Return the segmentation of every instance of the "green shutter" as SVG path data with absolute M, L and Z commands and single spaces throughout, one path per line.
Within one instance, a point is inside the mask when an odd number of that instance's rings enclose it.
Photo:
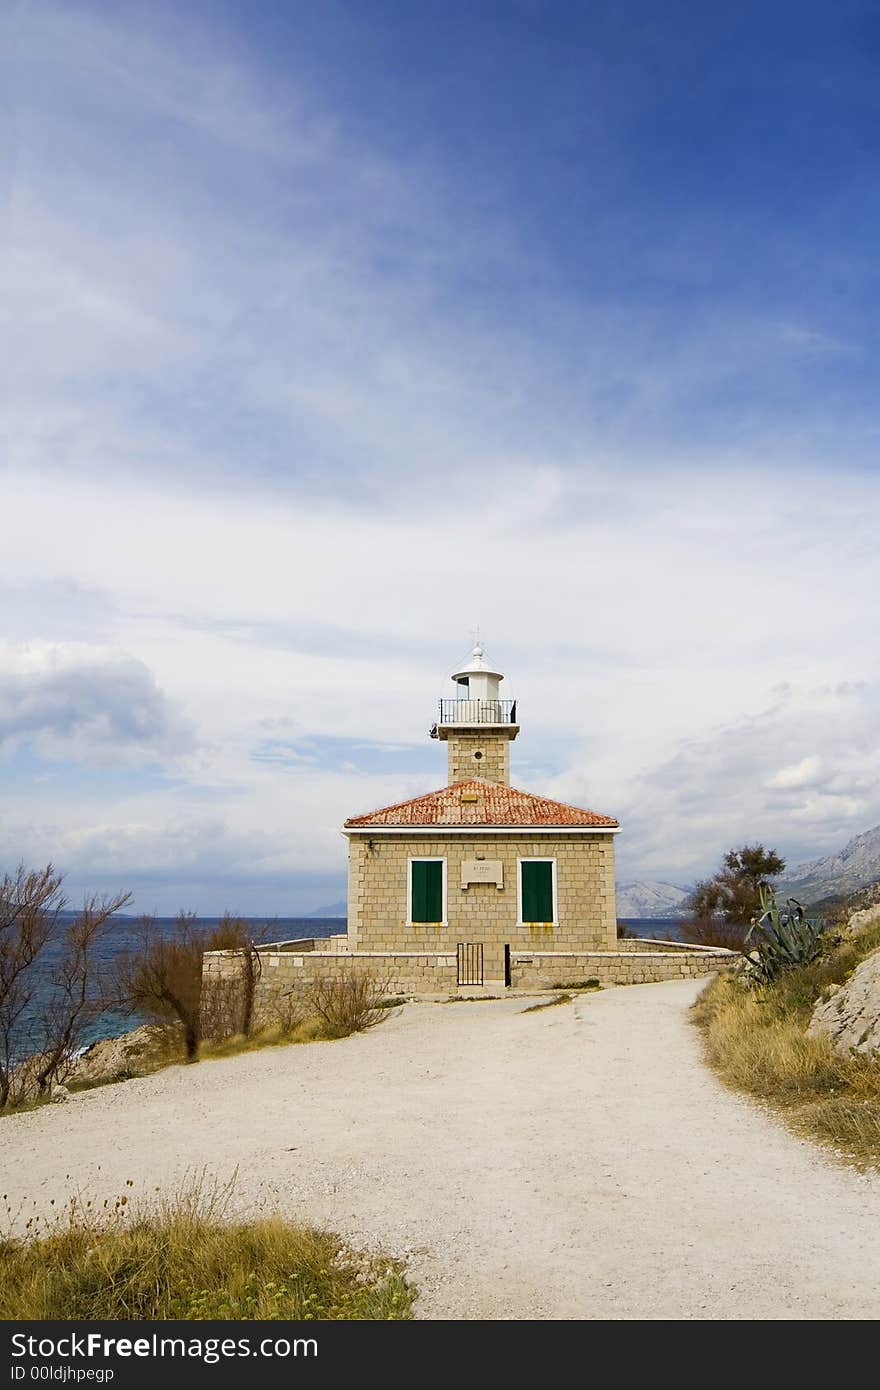
M 413 861 L 411 865 L 411 902 L 413 923 L 440 923 L 443 919 L 443 864 L 441 860 Z
M 523 861 L 521 865 L 522 922 L 527 923 L 533 922 L 548 923 L 553 921 L 552 863 L 545 861 Z

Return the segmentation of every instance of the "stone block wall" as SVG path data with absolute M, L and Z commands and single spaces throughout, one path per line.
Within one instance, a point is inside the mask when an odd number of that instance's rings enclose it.
M 599 834 L 515 835 L 507 834 L 465 835 L 439 832 L 435 835 L 370 835 L 366 832 L 350 836 L 348 922 L 350 951 L 454 953 L 458 942 L 483 942 L 486 978 L 502 977 L 505 945 L 549 951 L 617 949 L 613 837 Z M 555 858 L 557 875 L 557 924 L 553 927 L 518 927 L 518 858 Z M 407 925 L 407 886 L 410 858 L 445 858 L 447 865 L 447 923 L 443 926 Z M 481 857 L 503 863 L 503 889 L 487 882 L 460 888 L 462 860 Z
M 301 954 L 317 951 L 324 953 L 340 954 L 348 954 L 348 938 L 346 934 L 339 934 L 328 937 L 310 938 L 301 938 L 275 943 L 264 949 Z
M 302 993 L 315 978 L 344 978 L 354 971 L 369 972 L 387 995 L 454 995 L 458 993 L 456 952 L 368 952 L 347 955 L 334 951 L 305 951 L 299 953 L 280 948 L 260 948 L 261 969 L 255 992 L 253 1027 L 264 1026 L 284 1016 L 287 1001 Z M 511 989 L 534 992 L 596 978 L 603 985 L 635 984 L 701 976 L 736 964 L 737 954 L 721 950 L 693 948 L 681 950 L 572 952 L 515 951 L 511 953 Z M 241 954 L 234 951 L 207 952 L 203 959 L 203 995 L 206 1019 L 218 1016 L 211 1002 L 221 995 L 225 1003 L 236 986 L 244 987 Z M 487 973 L 486 979 L 495 992 L 500 992 L 497 979 L 493 985 Z
M 700 947 L 685 942 L 655 938 L 628 937 L 618 939 L 615 944 L 614 949 L 619 952 L 686 951 L 709 949 L 713 948 Z
M 473 778 L 494 783 L 509 785 L 509 756 L 513 725 L 510 732 L 484 731 L 478 729 L 465 732 L 450 732 L 447 737 L 448 745 L 448 785 Z
M 284 1016 L 286 999 L 302 993 L 314 979 L 340 979 L 357 972 L 370 973 L 387 995 L 448 994 L 457 992 L 457 954 L 391 953 L 350 955 L 336 951 L 307 950 L 299 953 L 279 948 L 261 948 L 259 952 L 261 967 L 255 993 L 253 1027 L 260 1028 Z M 243 986 L 242 955 L 234 951 L 206 952 L 203 958 L 203 1019 L 213 1019 L 218 1011 L 211 1004 L 220 995 L 226 1001 L 231 986 Z
M 580 953 L 515 953 L 511 959 L 511 983 L 513 988 L 539 990 L 595 979 L 602 985 L 618 985 L 656 982 L 674 979 L 699 977 L 734 965 L 739 958 L 735 952 L 704 950 L 643 951 Z
M 369 974 L 377 981 L 386 995 L 442 994 L 455 993 L 457 988 L 457 955 L 429 955 L 418 953 L 359 954 L 355 957 L 329 953 L 315 953 L 302 957 L 270 953 L 264 953 L 261 981 L 258 993 L 258 1013 L 264 1020 L 276 1014 L 278 1000 L 303 990 L 316 978 L 342 979 L 354 972 Z

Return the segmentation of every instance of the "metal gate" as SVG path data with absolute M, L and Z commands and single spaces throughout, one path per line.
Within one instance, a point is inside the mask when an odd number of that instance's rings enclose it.
M 484 981 L 483 972 L 483 943 L 457 943 L 457 982 L 459 986 L 468 985 L 483 985 Z

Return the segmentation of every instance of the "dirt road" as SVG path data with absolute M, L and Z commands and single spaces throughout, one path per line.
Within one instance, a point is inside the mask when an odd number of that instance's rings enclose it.
M 701 1061 L 699 1039 L 686 1014 L 702 982 L 675 982 L 603 991 L 542 1012 L 523 1014 L 527 1000 L 409 1006 L 373 1032 L 339 1042 L 269 1050 L 94 1090 L 60 1105 L 0 1121 L 0 1163 L 9 1199 L 61 1200 L 75 1186 L 114 1196 L 131 1177 L 141 1193 L 173 1184 L 202 1165 L 223 1179 L 237 1167 L 237 1204 L 258 1202 L 405 1255 L 420 1291 L 419 1317 L 633 1319 L 848 1319 L 880 1317 L 880 1180 L 843 1169 L 754 1106 L 722 1089 Z

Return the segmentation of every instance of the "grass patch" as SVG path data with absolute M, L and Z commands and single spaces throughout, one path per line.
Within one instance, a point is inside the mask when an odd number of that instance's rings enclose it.
M 74 1198 L 51 1226 L 0 1241 L 0 1320 L 330 1319 L 397 1320 L 409 1318 L 415 1294 L 398 1262 L 383 1257 L 358 1255 L 333 1234 L 295 1226 L 273 1216 L 252 1220 L 228 1220 L 226 1208 L 230 1191 L 207 1190 L 201 1180 L 176 1197 L 162 1201 L 152 1208 L 132 1212 L 126 1194 L 95 1212 L 93 1203 Z
M 815 1003 L 828 985 L 845 983 L 858 963 L 880 946 L 880 922 L 855 935 L 830 941 L 825 955 L 811 964 L 787 971 L 773 984 L 757 989 L 726 973 L 713 981 L 694 1004 L 693 1015 L 704 1036 L 708 1060 L 725 1083 L 775 1106 L 796 1129 L 832 1146 L 845 1156 L 867 1166 L 880 1166 L 880 1061 L 867 1055 L 838 1055 L 827 1038 L 808 1038 L 805 1033 Z
M 521 1012 L 524 1014 L 539 1011 L 565 1004 L 572 1002 L 572 996 L 567 993 L 562 993 L 550 1000 L 538 1003 L 528 1007 Z
M 550 986 L 553 991 L 560 990 L 564 991 L 575 990 L 579 991 L 588 990 L 597 990 L 601 988 L 601 981 L 597 978 L 590 978 L 590 979 L 554 985 Z
M 329 1032 L 321 1020 L 315 1017 L 304 1019 L 292 1028 L 277 1024 L 269 1025 L 249 1035 L 233 1034 L 220 1040 L 204 1040 L 199 1044 L 198 1060 L 217 1060 L 274 1047 L 328 1040 L 338 1035 Z
M 372 1028 L 387 1018 L 390 1011 L 409 1001 L 406 997 L 385 995 L 382 984 L 367 974 L 340 979 L 317 979 L 301 997 L 288 1000 L 278 1020 L 249 1034 L 236 1033 L 220 1038 L 202 1038 L 193 1057 L 187 1057 L 182 1030 L 173 1026 L 161 1030 L 161 1035 L 142 1050 L 130 1052 L 114 1070 L 94 1075 L 72 1076 L 64 1083 L 71 1094 L 149 1075 L 169 1065 L 223 1059 L 272 1047 L 337 1039 Z M 33 1109 L 52 1100 L 47 1096 L 2 1108 L 0 1117 Z

